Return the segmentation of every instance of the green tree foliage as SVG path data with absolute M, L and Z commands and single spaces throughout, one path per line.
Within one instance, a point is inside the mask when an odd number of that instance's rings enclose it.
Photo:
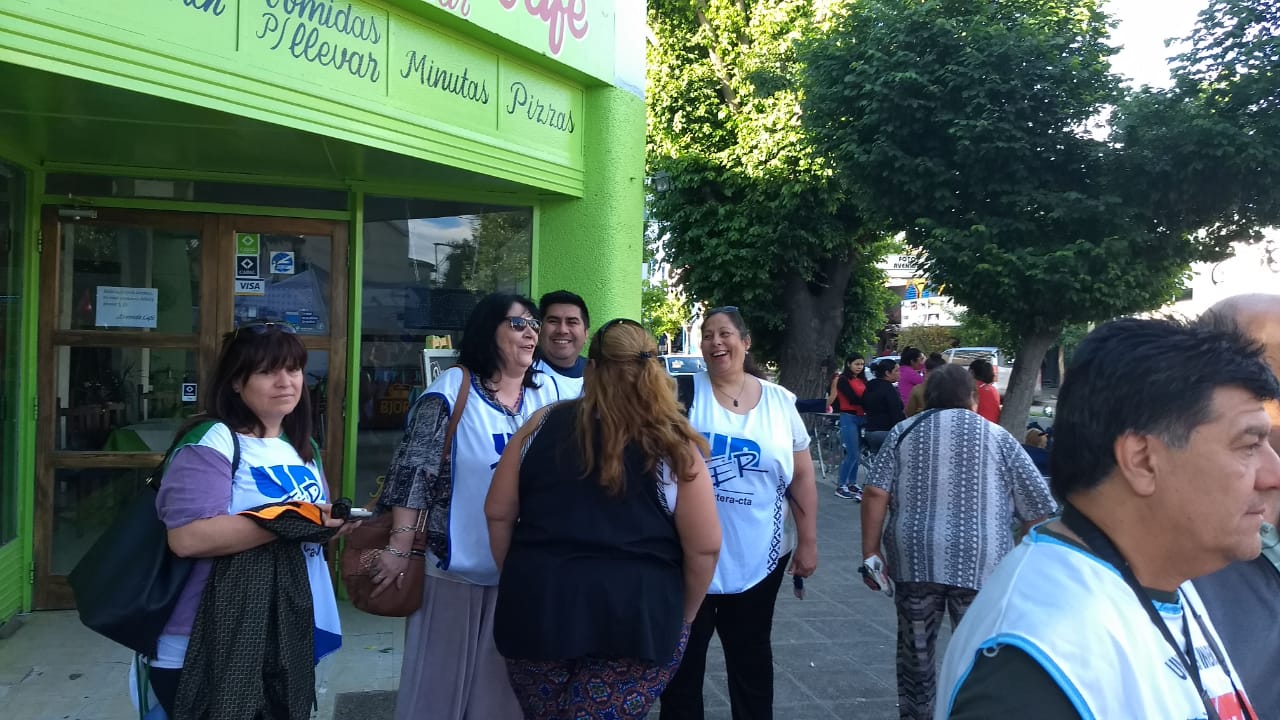
M 664 334 L 675 340 L 691 317 L 689 304 L 666 281 L 646 285 L 642 291 L 642 323 L 660 342 Z M 685 352 L 691 351 L 690 347 L 684 347 Z
M 902 328 L 898 336 L 898 347 L 899 351 L 909 347 L 918 348 L 926 354 L 933 353 L 940 353 L 944 350 L 953 346 L 956 336 L 951 328 L 944 326 L 913 325 Z
M 799 122 L 802 100 L 795 52 L 798 41 L 816 27 L 815 12 L 827 4 L 821 0 L 650 0 L 648 19 L 656 41 L 649 46 L 649 161 L 651 173 L 667 172 L 671 188 L 652 197 L 652 215 L 663 223 L 669 259 L 685 292 L 709 306 L 728 304 L 739 306 L 753 331 L 753 350 L 762 360 L 779 362 L 782 383 L 804 396 L 826 391 L 820 365 L 842 341 L 863 340 L 884 323 L 881 299 L 872 288 L 884 280 L 875 266 L 881 233 L 867 226 L 833 175 L 833 170 Z
M 1013 432 L 1022 428 L 1031 403 L 1036 367 L 1066 324 L 1104 319 L 1157 307 L 1174 293 L 1189 262 L 1222 257 L 1229 234 L 1193 234 L 1225 213 L 1221 202 L 1193 213 L 1139 197 L 1169 195 L 1147 159 L 1132 153 L 1120 142 L 1092 137 L 1088 131 L 1102 110 L 1124 99 L 1120 79 L 1110 71 L 1109 20 L 1096 0 L 863 0 L 842 4 L 826 36 L 808 47 L 805 117 L 868 216 L 906 231 L 908 244 L 926 251 L 925 272 L 963 305 L 997 323 L 1018 338 L 1018 362 L 1010 380 L 1002 423 Z

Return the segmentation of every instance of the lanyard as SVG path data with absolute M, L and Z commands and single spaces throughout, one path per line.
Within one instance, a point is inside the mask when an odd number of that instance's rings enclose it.
M 1256 720 L 1232 678 L 1224 656 L 1220 653 L 1202 620 L 1190 603 L 1184 603 L 1182 631 L 1184 644 L 1180 648 L 1164 619 L 1155 608 L 1154 601 L 1138 581 L 1130 566 L 1112 542 L 1096 524 L 1069 503 L 1065 503 L 1061 518 L 1064 525 L 1078 535 L 1095 555 L 1116 568 L 1144 608 L 1153 625 L 1159 630 L 1192 681 L 1202 702 L 1209 720 L 1220 720 L 1212 700 L 1205 690 L 1195 656 L 1187 619 L 1188 613 L 1194 617 L 1223 672 L 1227 677 L 1241 709 Z

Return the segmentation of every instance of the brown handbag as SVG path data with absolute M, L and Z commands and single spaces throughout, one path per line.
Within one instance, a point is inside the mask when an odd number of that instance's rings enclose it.
M 377 586 L 372 579 L 373 569 L 381 553 L 389 543 L 392 529 L 392 511 L 384 512 L 364 522 L 347 536 L 341 558 L 342 578 L 349 597 L 356 608 L 372 614 L 388 617 L 407 617 L 417 610 L 422 603 L 424 588 L 427 512 L 423 510 L 418 513 L 414 528 L 415 535 L 410 558 L 400 587 L 393 581 L 377 598 L 372 595 Z M 453 440 L 469 394 L 471 381 L 470 371 L 461 367 L 463 375 L 461 386 L 450 415 L 441 460 L 442 469 L 450 462 Z M 369 509 L 373 509 L 377 502 L 377 496 L 369 504 Z

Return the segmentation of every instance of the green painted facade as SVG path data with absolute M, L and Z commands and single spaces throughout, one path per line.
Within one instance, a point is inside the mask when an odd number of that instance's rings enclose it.
M 323 219 L 348 224 L 348 376 L 359 377 L 367 197 L 387 196 L 529 208 L 533 219 L 529 287 L 533 294 L 566 287 L 585 296 L 596 318 L 639 315 L 644 165 L 643 36 L 644 3 L 637 0 L 552 0 L 541 5 L 505 0 L 0 0 L 0 160 L 25 172 L 21 348 L 14 348 L 26 368 L 37 367 L 40 207 L 68 201 L 46 191 L 46 177 L 61 175 L 139 178 L 338 191 L 347 198 L 341 209 L 116 196 L 77 197 L 75 202 L 102 208 Z M 34 412 L 18 415 L 16 466 L 18 514 L 16 539 L 0 546 L 0 621 L 32 606 L 36 447 Z M 346 486 L 354 482 L 358 413 L 348 412 L 344 437 Z M 36 373 L 24 372 L 16 407 L 33 408 L 37 397 Z M 351 381 L 344 399 L 347 408 L 361 408 L 360 383 Z

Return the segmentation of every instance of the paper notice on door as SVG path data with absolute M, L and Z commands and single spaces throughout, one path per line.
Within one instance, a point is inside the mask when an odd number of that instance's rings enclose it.
M 99 327 L 114 327 L 155 329 L 157 324 L 158 290 L 154 288 L 142 288 L 99 286 L 96 288 L 95 325 Z

